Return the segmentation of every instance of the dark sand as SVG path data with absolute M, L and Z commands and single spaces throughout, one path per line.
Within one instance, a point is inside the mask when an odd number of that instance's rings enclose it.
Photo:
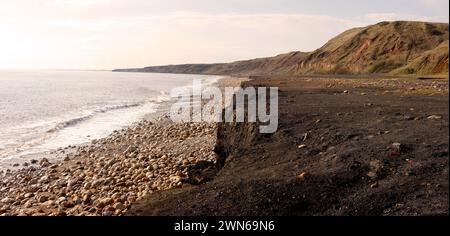
M 197 172 L 214 180 L 198 185 L 185 185 L 181 188 L 158 192 L 148 195 L 133 205 L 127 215 L 242 215 L 263 216 L 286 215 L 448 215 L 448 183 L 449 113 L 448 80 L 377 79 L 257 78 L 244 84 L 248 86 L 280 86 L 280 120 L 278 132 L 272 135 L 258 135 L 255 124 L 219 124 L 216 151 L 220 156 L 217 167 L 208 166 Z

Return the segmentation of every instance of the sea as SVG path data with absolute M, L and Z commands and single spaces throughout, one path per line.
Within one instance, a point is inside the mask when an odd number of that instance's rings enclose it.
M 46 153 L 72 145 L 77 145 L 108 136 L 112 132 L 129 126 L 155 113 L 171 100 L 169 95 L 171 90 L 176 87 L 190 87 L 194 79 L 201 79 L 203 84 L 212 84 L 219 80 L 221 76 L 173 74 L 137 73 L 102 71 L 77 71 L 38 70 L 34 71 L 0 71 L 0 169 L 9 168 L 14 161 L 24 157 Z

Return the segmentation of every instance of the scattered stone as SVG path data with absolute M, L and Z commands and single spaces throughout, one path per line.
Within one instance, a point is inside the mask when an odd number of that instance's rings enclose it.
M 404 120 L 414 120 L 415 118 L 411 116 L 406 115 L 405 117 L 404 115 Z
M 92 193 L 90 192 L 86 192 L 84 196 L 83 197 L 82 201 L 85 203 L 89 203 L 91 200 Z
M 66 216 L 67 213 L 66 213 L 64 209 L 60 207 L 61 208 L 58 208 L 57 212 L 54 214 L 57 216 Z
M 432 116 L 427 117 L 427 119 L 432 120 L 438 120 L 443 118 L 440 116 L 434 115 L 430 115 Z
M 48 159 L 46 158 L 44 158 L 39 161 L 39 165 L 42 167 L 46 167 L 50 166 L 50 163 Z
M 75 204 L 73 201 L 69 200 L 70 201 L 65 201 L 61 204 L 66 208 L 72 208 L 76 205 Z
M 39 195 L 38 202 L 42 203 L 47 201 L 48 200 L 48 196 L 44 195 L 41 195 L 40 197 Z
M 75 151 L 66 152 L 60 162 L 52 163 L 46 158 L 29 161 L 33 166 L 17 170 L 5 171 L 5 176 L 0 183 L 0 214 L 9 215 L 124 215 L 132 203 L 148 194 L 181 186 L 184 179 L 188 177 L 188 168 L 202 161 L 214 163 L 217 155 L 213 152 L 215 143 L 215 124 L 177 124 L 173 123 L 166 125 L 143 122 L 134 127 L 118 131 L 106 138 L 97 140 L 90 144 L 71 148 Z M 184 135 L 201 138 L 195 140 L 195 144 L 178 138 Z M 62 154 L 63 148 L 54 154 L 58 155 Z M 35 208 L 35 212 L 26 210 Z M 192 150 L 188 154 L 185 150 Z
M 126 208 L 124 204 L 120 202 L 117 203 L 113 205 L 114 209 L 122 211 Z
M 378 177 L 381 172 L 383 168 L 383 165 L 381 161 L 377 160 L 372 160 L 374 161 L 370 161 L 369 166 L 369 171 L 367 175 L 369 177 L 372 179 L 374 179 L 378 178 Z
M 402 147 L 403 147 L 401 143 L 394 143 L 393 142 L 392 147 L 393 150 L 389 152 L 389 156 L 392 157 L 400 157 L 402 153 Z
M 106 211 L 102 213 L 102 216 L 113 216 L 114 212 L 110 211 Z
M 305 133 L 303 137 L 302 141 L 306 141 L 308 137 L 308 133 Z
M 397 150 L 393 150 L 395 151 L 390 151 L 389 154 L 390 157 L 400 157 L 401 156 L 401 152 Z
M 297 178 L 299 181 L 303 181 L 307 178 L 309 174 L 307 172 L 304 172 L 300 173 L 297 177 Z
M 4 197 L 6 198 L 3 198 L 0 202 L 6 204 L 10 204 L 14 202 L 14 199 L 13 199 L 9 197 Z
M 113 203 L 115 201 L 111 198 L 102 198 L 104 199 L 100 199 L 97 204 L 96 206 L 100 208 L 102 208 Z
M 400 143 L 393 143 L 392 145 L 394 149 L 394 150 L 401 151 L 402 147 L 402 144 Z

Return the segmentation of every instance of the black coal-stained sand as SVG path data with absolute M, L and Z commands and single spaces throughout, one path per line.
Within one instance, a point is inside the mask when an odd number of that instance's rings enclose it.
M 219 124 L 216 150 L 220 155 L 224 164 L 212 181 L 198 185 L 186 184 L 181 188 L 155 193 L 134 204 L 127 214 L 132 215 L 213 215 L 226 216 L 323 215 L 448 215 L 448 150 L 449 138 L 448 123 L 448 80 L 429 81 L 378 79 L 349 79 L 261 78 L 245 83 L 256 86 L 276 86 L 280 88 L 279 130 L 273 135 L 259 135 L 255 124 Z

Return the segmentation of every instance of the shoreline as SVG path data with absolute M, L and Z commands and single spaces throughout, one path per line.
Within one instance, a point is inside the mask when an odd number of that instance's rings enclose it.
M 42 158 L 46 158 L 53 162 L 60 162 L 68 154 L 72 154 L 78 150 L 76 149 L 84 148 L 93 142 L 94 142 L 100 139 L 93 139 L 93 140 L 77 144 L 71 144 L 71 145 L 50 150 L 44 152 L 28 154 L 24 155 L 14 158 L 7 157 L 0 160 L 2 164 L 0 167 L 0 174 L 3 172 L 10 172 L 19 170 L 25 167 L 31 166 Z M 118 131 L 133 127 L 139 124 L 140 122 L 145 120 L 155 122 L 159 119 L 164 116 L 166 112 L 165 109 L 172 103 L 169 101 L 165 101 L 158 104 L 158 108 L 155 112 L 147 114 L 142 118 L 133 122 L 129 125 L 117 130 L 114 130 L 110 133 L 104 137 L 100 138 L 101 139 L 106 138 Z
M 21 155 L 13 156 L 17 154 L 12 155 L 13 157 L 8 156 L 0 158 L 0 173 L 14 171 L 36 164 L 36 160 L 37 161 L 43 158 L 46 158 L 52 161 L 57 161 L 63 159 L 66 154 L 70 153 L 75 152 L 78 147 L 83 147 L 90 144 L 91 142 L 97 140 L 95 139 L 91 139 L 81 143 L 71 143 L 67 146 L 60 146 L 60 147 L 40 152 L 35 152 Z M 158 102 L 156 105 L 157 107 L 155 111 L 144 115 L 140 118 L 116 130 L 111 130 L 111 132 L 104 136 L 96 139 L 106 138 L 111 135 L 113 132 L 135 126 L 138 123 L 143 120 L 149 120 L 154 122 L 165 115 L 167 113 L 170 106 L 174 101 L 172 100 Z M 214 85 L 219 85 L 220 87 L 219 81 L 224 79 L 229 80 L 235 77 L 221 76 L 216 79 L 215 77 L 212 82 L 202 80 L 202 84 L 203 83 L 207 84 L 207 86 Z M 188 87 L 191 85 L 190 84 L 184 85 Z
M 25 164 L 21 163 L 16 170 L 0 171 L 0 176 L 3 176 L 0 186 L 0 215 L 108 215 L 123 215 L 132 203 L 146 195 L 158 191 L 180 187 L 191 182 L 201 182 L 201 179 L 192 179 L 189 175 L 191 170 L 199 163 L 213 165 L 216 160 L 216 154 L 214 153 L 216 124 L 194 123 L 175 124 L 167 118 L 167 111 L 158 110 L 158 115 L 149 114 L 154 118 L 150 120 L 148 116 L 126 128 L 114 132 L 107 137 L 83 144 L 66 147 L 48 154 L 42 154 L 41 159 L 35 157 L 32 163 Z M 236 86 L 244 79 L 232 77 L 224 77 L 215 82 L 215 86 Z
M 19 215 L 52 216 L 75 215 L 79 216 L 166 215 L 190 216 L 209 215 L 235 216 L 253 215 L 448 215 L 448 152 L 448 125 L 448 81 L 353 79 L 308 79 L 265 77 L 255 77 L 243 85 L 280 87 L 280 116 L 279 131 L 269 136 L 262 136 L 254 132 L 253 124 L 211 124 L 197 123 L 175 124 L 163 116 L 158 122 L 143 121 L 87 146 L 58 164 L 41 161 L 39 167 L 11 173 L 0 181 L 0 216 Z M 248 79 L 224 77 L 217 86 L 235 86 Z

